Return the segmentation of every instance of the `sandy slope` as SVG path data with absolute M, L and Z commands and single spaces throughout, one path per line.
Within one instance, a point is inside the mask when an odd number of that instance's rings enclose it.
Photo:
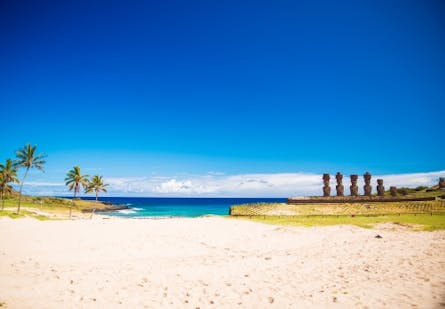
M 8 308 L 145 308 L 175 307 L 180 308 L 303 308 L 350 307 L 363 308 L 438 308 L 445 305 L 445 232 L 412 232 L 383 227 L 375 231 L 347 226 L 304 228 L 281 227 L 221 218 L 173 219 L 154 220 L 104 219 L 98 217 L 92 220 L 60 221 L 42 222 L 30 219 L 13 220 L 5 218 L 0 220 L 0 302 L 6 303 Z M 374 238 L 379 233 L 383 238 Z

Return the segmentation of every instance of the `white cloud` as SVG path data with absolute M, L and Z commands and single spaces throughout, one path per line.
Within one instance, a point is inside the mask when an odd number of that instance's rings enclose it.
M 108 191 L 108 196 L 163 196 L 232 197 L 285 197 L 307 195 L 320 195 L 322 191 L 322 180 L 320 174 L 304 173 L 251 174 L 227 175 L 221 173 L 213 174 L 201 175 L 183 175 L 172 177 L 153 176 L 147 177 L 105 177 L 104 181 L 109 184 Z M 430 186 L 438 183 L 438 177 L 445 177 L 445 171 L 436 171 L 438 172 L 402 174 L 373 175 L 372 184 L 375 190 L 376 178 L 382 178 L 386 187 L 392 186 L 403 187 Z M 26 182 L 23 191 L 28 194 L 47 195 L 67 195 L 71 194 L 63 183 L 41 182 Z M 343 182 L 347 194 L 350 186 L 349 177 L 345 176 Z M 335 192 L 335 176 L 331 174 L 331 192 Z M 362 192 L 363 180 L 360 176 L 358 183 L 360 192 Z
M 25 182 L 26 187 L 27 186 L 38 187 L 59 187 L 64 185 L 64 183 L 58 182 L 41 182 L 35 181 L 37 182 Z
M 207 184 L 201 183 L 198 180 L 196 184 L 189 179 L 184 181 L 178 181 L 174 178 L 167 181 L 163 182 L 158 185 L 154 186 L 153 191 L 156 193 L 166 194 L 171 193 L 182 193 L 190 195 L 193 194 L 200 194 L 211 193 L 215 192 L 215 188 L 213 188 Z
M 445 177 L 445 171 L 438 171 L 436 172 L 423 173 L 405 174 L 393 174 L 387 175 L 377 176 L 377 178 L 382 178 L 387 185 L 402 187 L 430 186 L 438 183 L 439 177 Z

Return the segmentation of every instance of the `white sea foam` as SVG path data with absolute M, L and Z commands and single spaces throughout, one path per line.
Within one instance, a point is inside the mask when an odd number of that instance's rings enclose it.
M 136 211 L 131 209 L 126 209 L 122 210 L 117 211 L 122 214 L 132 214 L 136 213 Z
M 167 215 L 163 216 L 146 216 L 136 217 L 139 219 L 151 219 L 156 220 L 163 219 L 180 218 L 185 218 L 187 217 L 175 216 L 170 216 Z
M 143 210 L 143 208 L 138 208 L 135 207 L 131 208 L 131 209 L 139 211 L 139 210 Z

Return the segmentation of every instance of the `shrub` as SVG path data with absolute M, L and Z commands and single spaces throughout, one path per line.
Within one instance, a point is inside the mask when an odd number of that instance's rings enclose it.
M 428 187 L 426 186 L 419 186 L 417 187 L 413 190 L 418 191 L 422 191 L 426 189 L 428 189 Z
M 404 196 L 404 195 L 408 195 L 409 193 L 409 188 L 398 188 L 397 191 L 397 193 Z

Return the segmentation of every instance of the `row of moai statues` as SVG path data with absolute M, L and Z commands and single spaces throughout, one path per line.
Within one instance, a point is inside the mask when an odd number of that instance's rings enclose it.
M 365 196 L 371 196 L 372 192 L 371 179 L 371 175 L 368 171 L 363 175 L 365 184 L 363 188 Z M 358 179 L 358 175 L 354 174 L 350 176 L 351 183 L 350 188 L 350 196 L 358 196 L 358 188 L 357 183 Z M 344 187 L 342 183 L 343 179 L 343 175 L 338 172 L 335 176 L 337 183 L 336 188 L 337 196 L 344 196 Z M 329 184 L 330 178 L 330 174 L 323 174 L 323 180 L 324 184 L 323 191 L 323 196 L 330 196 L 331 188 Z M 383 179 L 377 179 L 377 196 L 384 196 L 385 189 L 383 185 Z M 390 192 L 392 196 L 397 195 L 397 187 L 390 187 Z
M 445 178 L 441 177 L 439 179 L 439 189 L 444 190 L 445 190 Z

